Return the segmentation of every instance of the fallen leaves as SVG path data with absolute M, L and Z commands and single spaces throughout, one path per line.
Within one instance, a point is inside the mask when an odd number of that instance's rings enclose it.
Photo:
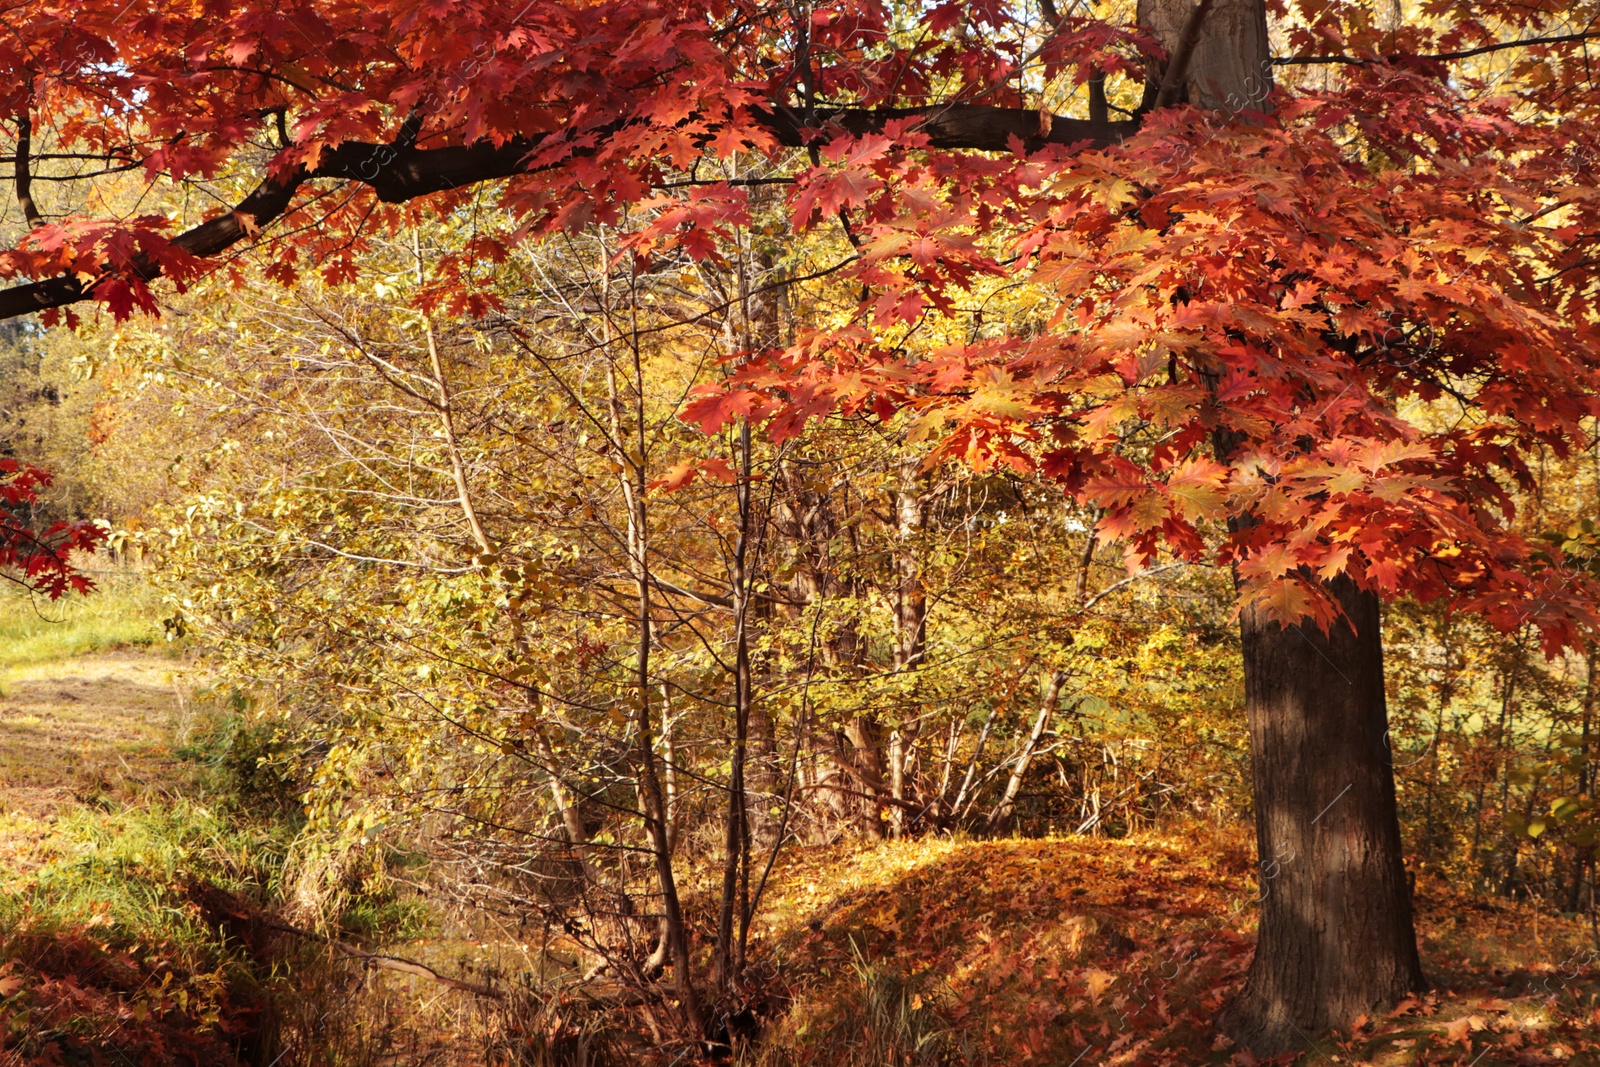
M 783 969 L 792 1007 L 784 1028 L 852 1011 L 852 944 L 875 966 L 902 976 L 923 1008 L 937 1009 L 976 1051 L 996 1063 L 1071 1063 L 1076 1055 L 1104 1064 L 1288 1063 L 1295 1058 L 1257 1059 L 1216 1030 L 1216 1021 L 1243 979 L 1250 948 L 1252 868 L 1226 841 L 1168 841 L 1151 835 L 1118 841 L 1090 838 L 969 843 L 934 841 L 887 843 L 863 855 L 840 849 L 798 854 L 753 953 L 804 962 Z M 1456 1065 L 1584 1063 L 1588 1051 L 1600 1047 L 1600 1010 L 1580 1007 L 1600 990 L 1594 976 L 1538 957 L 1526 963 L 1527 986 L 1513 995 L 1492 975 L 1450 974 L 1449 986 L 1358 1018 L 1348 1034 L 1324 1036 L 1319 1044 L 1340 1063 Z M 1465 898 L 1428 892 L 1419 897 L 1419 926 L 1435 953 L 1424 960 L 1437 979 L 1444 964 L 1429 929 L 1457 930 L 1447 919 L 1463 912 Z M 1520 906 L 1502 904 L 1466 936 L 1518 947 L 1528 918 Z M 795 1062 L 821 1064 L 798 1042 Z M 1584 936 L 1579 923 L 1570 922 L 1572 938 Z

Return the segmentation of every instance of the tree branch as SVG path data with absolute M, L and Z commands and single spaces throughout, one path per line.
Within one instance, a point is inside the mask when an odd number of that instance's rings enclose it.
M 1214 0 L 1200 0 L 1186 22 L 1177 47 L 1166 68 L 1155 103 L 1156 109 L 1169 107 L 1179 100 L 1183 92 L 1188 70 L 1206 18 Z
M 267 177 L 234 210 L 178 235 L 172 244 L 199 259 L 215 256 L 282 216 L 302 184 L 315 179 L 339 179 L 365 184 L 385 203 L 398 203 L 446 190 L 531 173 L 528 157 L 571 135 L 564 131 L 536 137 L 516 138 L 499 145 L 488 143 L 425 149 L 403 144 L 346 142 L 325 151 L 314 171 L 302 167 Z M 1006 152 L 1016 147 L 1032 152 L 1051 144 L 1092 149 L 1114 145 L 1138 130 L 1138 119 L 1112 122 L 1056 117 L 1042 124 L 1038 110 L 962 104 L 912 108 L 820 108 L 810 117 L 783 106 L 753 111 L 751 117 L 783 146 L 804 148 L 834 129 L 856 136 L 882 131 L 890 123 L 911 118 L 933 148 Z M 73 276 L 62 276 L 0 290 L 0 320 L 65 306 L 89 298 L 100 278 L 84 282 Z M 125 268 L 140 280 L 150 281 L 162 274 L 160 264 L 144 259 Z M 619 131 L 621 123 L 584 132 L 602 137 Z M 575 148 L 574 154 L 593 150 Z
M 1336 64 L 1362 66 L 1380 62 L 1391 63 L 1407 60 L 1453 61 L 1518 48 L 1530 48 L 1553 44 L 1576 43 L 1600 39 L 1600 30 L 1554 36 L 1502 42 L 1458 51 L 1430 54 L 1392 53 L 1369 57 L 1338 55 L 1320 55 L 1277 57 L 1272 59 L 1273 65 L 1323 65 Z
M 1138 581 L 1149 578 L 1162 573 L 1189 565 L 1185 562 L 1175 562 L 1148 569 L 1118 581 L 1106 587 L 1082 604 L 1078 611 L 1086 612 L 1102 600 L 1113 593 Z
M 46 224 L 32 197 L 30 164 L 31 142 L 31 116 L 25 111 L 16 116 L 18 131 L 14 162 L 15 189 L 18 202 L 30 228 L 37 228 Z
M 1105 123 L 1110 121 L 1109 116 L 1109 105 L 1106 93 L 1106 79 L 1104 74 L 1099 71 L 1090 76 L 1087 82 L 1089 105 L 1089 114 L 1091 122 Z

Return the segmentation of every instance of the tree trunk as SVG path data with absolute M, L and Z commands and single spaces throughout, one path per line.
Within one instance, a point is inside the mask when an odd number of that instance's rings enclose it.
M 747 694 L 741 702 L 748 720 L 748 740 L 745 817 L 751 841 L 764 848 L 771 843 L 776 824 L 773 810 L 778 797 L 779 771 L 775 728 L 765 702 L 751 698 L 750 693 L 763 677 L 771 679 L 771 652 L 761 656 L 749 650 L 759 642 L 750 639 L 770 626 L 774 605 L 770 598 L 751 599 L 749 589 L 763 573 L 770 521 L 770 496 L 753 495 L 748 484 L 741 491 L 740 540 L 753 540 L 754 557 L 744 567 L 745 602 L 741 624 L 748 654 L 758 656 L 746 664 L 746 674 L 754 672 L 755 679 L 747 679 Z M 750 248 L 751 233 L 741 231 L 746 246 L 740 258 L 738 283 L 744 329 L 739 348 L 746 351 L 770 350 L 783 344 L 782 311 L 787 299 L 783 268 L 777 264 L 771 248 Z M 746 424 L 741 430 L 741 463 L 752 462 Z M 751 210 L 765 205 L 763 185 L 751 188 Z
M 649 445 L 644 398 L 643 364 L 636 333 L 626 349 L 632 365 L 633 439 L 629 441 L 622 409 L 615 362 L 607 361 L 605 371 L 612 452 L 618 468 L 618 482 L 626 509 L 628 558 L 636 588 L 634 688 L 637 695 L 635 751 L 642 819 L 648 836 L 662 902 L 663 939 L 669 950 L 680 1019 L 693 1040 L 704 1034 L 704 1023 L 693 978 L 688 933 L 675 881 L 666 800 L 656 766 L 651 694 L 654 683 L 650 665 L 653 621 L 651 595 L 649 522 L 647 501 Z M 603 344 L 609 357 L 615 339 L 609 317 L 610 267 L 603 256 L 599 289 Z M 629 443 L 638 454 L 630 457 Z
M 1234 117 L 1245 111 L 1267 111 L 1266 99 L 1272 87 L 1272 67 L 1264 0 L 1214 0 L 1200 6 L 1188 0 L 1138 0 L 1138 22 L 1162 43 L 1168 59 L 1153 64 L 1146 90 L 1146 105 L 1154 106 L 1169 68 L 1175 64 L 1180 68 L 1173 77 L 1171 98 L 1166 103 L 1188 103 Z M 1190 44 L 1185 48 L 1185 35 L 1193 28 Z
M 718 927 L 713 959 L 713 984 L 720 995 L 730 995 L 738 977 L 739 961 L 735 959 L 734 918 L 737 909 L 742 933 L 749 916 L 737 898 L 742 875 L 747 886 L 748 807 L 745 776 L 752 693 L 748 623 L 750 615 L 749 555 L 751 544 L 751 489 L 752 457 L 749 421 L 741 421 L 739 429 L 740 469 L 737 496 L 740 523 L 732 563 L 732 581 L 735 609 L 735 737 L 731 755 L 725 840 L 724 875 Z
M 1426 988 L 1417 950 L 1402 854 L 1387 725 L 1378 601 L 1342 575 L 1327 587 L 1349 616 L 1326 636 L 1312 624 L 1285 628 L 1249 608 L 1240 614 L 1262 893 L 1258 942 L 1245 990 L 1228 1010 L 1223 1026 L 1253 1052 L 1269 1054 L 1301 1047 L 1320 1030 L 1347 1025 L 1362 1013 Z M 1168 58 L 1151 64 L 1143 103 L 1149 107 L 1186 101 L 1235 121 L 1268 109 L 1272 83 L 1265 0 L 1138 0 L 1138 21 L 1160 41 Z M 1219 433 L 1217 453 L 1224 461 L 1233 448 Z
M 1592 720 L 1596 694 L 1595 675 L 1597 663 L 1597 647 L 1591 641 L 1586 648 L 1585 688 L 1581 708 L 1581 723 L 1580 746 L 1577 756 L 1577 772 L 1576 795 L 1581 801 L 1590 798 L 1592 786 L 1592 771 L 1590 759 Z M 1580 905 L 1585 871 L 1594 862 L 1595 846 L 1591 844 L 1575 849 L 1573 876 L 1566 910 L 1576 913 Z
M 1061 689 L 1067 678 L 1067 672 L 1058 670 L 1053 672 L 1044 694 L 1029 737 L 1017 758 L 1001 800 L 991 813 L 987 821 L 986 830 L 991 833 L 1004 829 L 1009 823 L 1015 808 L 1015 802 L 1041 739 L 1055 710 Z
M 901 465 L 898 483 L 892 494 L 896 525 L 895 544 L 895 629 L 896 633 L 895 668 L 897 672 L 916 672 L 926 657 L 927 600 L 922 571 L 923 538 L 927 516 L 927 478 L 914 458 Z M 904 836 L 908 789 L 915 784 L 908 781 L 908 770 L 913 766 L 922 718 L 920 703 L 914 699 L 901 713 L 901 724 L 892 731 L 888 751 L 891 800 L 890 827 L 893 838 Z M 914 677 L 907 695 L 914 697 L 919 684 Z
M 927 520 L 926 475 L 922 473 L 916 460 L 908 460 L 902 466 L 893 498 L 896 525 L 894 563 L 896 572 L 895 609 L 896 652 L 895 667 L 897 671 L 911 670 L 921 665 L 926 655 L 927 599 L 922 573 L 923 536 Z
M 839 735 L 849 746 L 840 745 L 840 756 L 847 761 L 857 791 L 851 809 L 856 812 L 858 827 L 872 840 L 883 839 L 888 791 L 886 785 L 885 748 L 880 724 L 873 716 L 859 715 L 849 721 Z
M 1286 628 L 1248 608 L 1240 616 L 1261 875 L 1261 907 L 1258 942 L 1244 992 L 1230 1010 L 1227 1025 L 1237 1039 L 1256 1053 L 1274 1053 L 1302 1046 L 1319 1030 L 1346 1025 L 1359 1015 L 1424 989 L 1403 863 L 1387 722 L 1378 600 L 1342 576 L 1329 585 L 1355 628 L 1342 621 L 1326 636 L 1312 624 Z

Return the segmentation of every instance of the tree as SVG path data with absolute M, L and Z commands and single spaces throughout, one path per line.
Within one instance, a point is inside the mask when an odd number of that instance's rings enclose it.
M 1515 531 L 1513 489 L 1531 484 L 1530 456 L 1588 445 L 1596 401 L 1594 91 L 1583 78 L 1589 5 L 1431 4 L 1427 23 L 1388 25 L 1361 3 L 1144 0 L 1135 24 L 998 2 L 896 7 L 860 0 L 771 8 L 730 2 L 468 5 L 290 3 L 225 11 L 150 0 L 133 18 L 115 3 L 35 9 L 4 40 L 17 198 L 27 230 L 0 260 L 0 275 L 34 279 L 0 293 L 0 315 L 57 310 L 92 297 L 119 315 L 158 306 L 150 281 L 246 270 L 228 251 L 248 241 L 274 280 L 291 280 L 310 256 L 330 280 L 348 279 L 366 235 L 430 209 L 470 217 L 477 183 L 497 181 L 509 225 L 484 228 L 443 263 L 421 306 L 481 315 L 497 302 L 475 273 L 512 243 L 602 222 L 628 230 L 625 255 L 717 257 L 717 240 L 748 224 L 753 182 L 782 184 L 796 231 L 842 230 L 849 245 L 831 271 L 860 284 L 857 306 L 752 352 L 684 412 L 708 430 L 748 418 L 780 442 L 835 407 L 904 418 L 947 459 L 1045 473 L 1102 514 L 1096 536 L 1124 543 L 1135 568 L 1166 554 L 1227 564 L 1237 576 L 1263 871 L 1263 935 L 1235 1026 L 1254 1048 L 1271 1051 L 1419 986 L 1385 738 L 1378 599 L 1403 593 L 1459 601 L 1501 627 L 1534 626 L 1549 649 L 1576 644 L 1595 622 L 1589 573 L 1568 565 L 1559 546 Z M 227 191 L 225 173 L 253 168 L 260 182 L 231 209 L 175 234 L 163 215 L 100 222 L 33 193 L 36 180 L 94 177 L 122 169 Z M 1052 300 L 999 330 L 965 299 L 990 284 L 1019 284 Z M 770 177 L 702 180 L 696 160 L 755 156 L 774 162 Z M 1286 85 L 1273 71 L 1334 72 Z M 1492 94 L 1494 81 L 1525 90 L 1518 103 Z M 1293 53 L 1270 57 L 1271 28 Z
M 104 540 L 107 530 L 94 522 L 58 521 L 42 531 L 35 528 L 28 515 L 40 502 L 39 492 L 50 485 L 51 473 L 7 456 L 0 459 L 0 577 L 24 590 L 56 600 L 70 593 L 86 594 L 94 588 L 93 580 L 76 569 L 71 558 L 77 552 L 92 552 Z

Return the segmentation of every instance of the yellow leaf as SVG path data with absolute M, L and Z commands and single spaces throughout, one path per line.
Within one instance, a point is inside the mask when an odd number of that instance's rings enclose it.
M 1102 994 L 1116 981 L 1116 974 L 1095 968 L 1091 968 L 1085 974 L 1085 982 L 1089 995 L 1097 1002 Z

